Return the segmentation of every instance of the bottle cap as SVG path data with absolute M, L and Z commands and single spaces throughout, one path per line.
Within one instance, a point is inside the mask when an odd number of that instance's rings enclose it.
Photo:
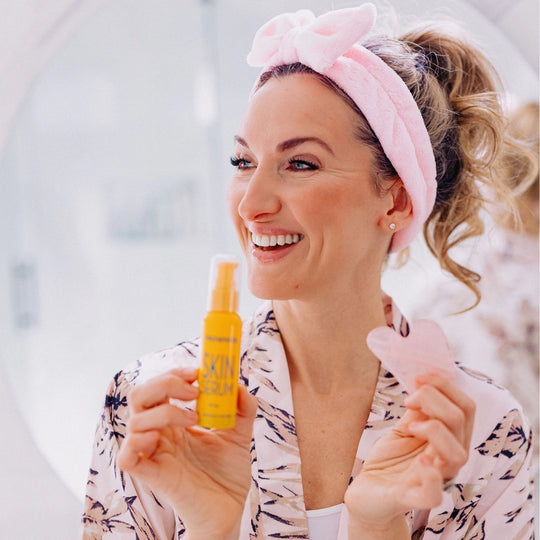
M 239 258 L 233 255 L 225 254 L 220 254 L 212 257 L 209 281 L 208 306 L 207 311 L 218 311 L 237 312 L 238 308 L 238 299 L 240 280 L 240 262 Z

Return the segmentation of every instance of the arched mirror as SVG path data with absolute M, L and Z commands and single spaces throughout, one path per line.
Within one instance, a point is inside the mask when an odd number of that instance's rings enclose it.
M 75 538 L 95 428 L 106 386 L 114 373 L 143 354 L 197 335 L 205 307 L 208 263 L 213 252 L 237 251 L 235 238 L 224 211 L 224 193 L 230 172 L 228 161 L 232 138 L 255 74 L 243 61 L 255 29 L 273 14 L 308 7 L 316 11 L 356 4 L 350 1 L 281 0 L 269 2 L 190 0 L 101 0 L 84 16 L 28 84 L 0 155 L 0 181 L 3 187 L 0 202 L 0 315 L 2 322 L 0 349 L 0 378 L 5 421 L 15 435 L 5 450 L 5 478 L 12 494 L 4 492 L 0 528 L 18 539 L 41 538 Z M 538 97 L 537 73 L 501 29 L 466 1 L 401 0 L 394 3 L 399 15 L 454 18 L 463 22 L 485 47 L 503 74 L 511 95 L 518 100 Z M 241 305 L 242 314 L 249 314 L 257 302 L 244 290 Z M 399 289 L 399 277 L 391 272 L 385 277 L 388 287 Z M 415 289 L 395 294 L 407 308 Z M 62 28 L 62 19 L 48 22 L 48 33 Z M 23 1 L 15 20 L 24 20 Z M 388 2 L 376 2 L 385 14 Z M 417 284 L 423 279 L 411 271 Z

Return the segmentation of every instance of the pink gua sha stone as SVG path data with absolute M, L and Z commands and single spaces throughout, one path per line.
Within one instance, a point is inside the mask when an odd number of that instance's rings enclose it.
M 414 381 L 417 376 L 425 374 L 436 374 L 451 381 L 454 379 L 456 367 L 450 347 L 443 331 L 434 321 L 424 319 L 415 322 L 412 326 L 408 336 L 404 337 L 394 330 L 388 327 L 377 327 L 367 335 L 367 344 L 370 349 L 380 360 L 383 366 L 393 375 L 410 395 L 415 389 Z

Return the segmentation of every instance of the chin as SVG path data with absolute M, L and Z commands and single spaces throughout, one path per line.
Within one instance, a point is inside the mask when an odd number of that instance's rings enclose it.
M 277 291 L 278 287 L 269 284 L 253 283 L 249 283 L 248 287 L 253 296 L 262 300 L 273 300 L 282 299 L 281 296 L 283 291 Z
M 277 283 L 275 279 L 248 278 L 248 287 L 253 296 L 262 300 L 287 300 L 295 298 L 295 294 L 298 290 L 285 283 Z

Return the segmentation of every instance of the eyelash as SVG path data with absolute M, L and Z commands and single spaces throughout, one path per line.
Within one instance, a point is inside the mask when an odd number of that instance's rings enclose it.
M 251 163 L 247 160 L 236 156 L 231 156 L 230 161 L 230 162 L 233 167 L 240 168 L 240 165 Z
M 309 161 L 301 159 L 293 159 L 289 160 L 289 165 L 298 164 L 302 164 L 307 166 L 309 171 L 310 170 L 317 170 L 319 167 L 315 164 Z
M 298 164 L 306 165 L 309 170 L 317 170 L 319 167 L 315 164 L 309 161 L 301 159 L 289 159 L 289 165 Z M 230 162 L 233 167 L 240 168 L 241 165 L 252 164 L 248 160 L 235 156 L 231 156 Z

